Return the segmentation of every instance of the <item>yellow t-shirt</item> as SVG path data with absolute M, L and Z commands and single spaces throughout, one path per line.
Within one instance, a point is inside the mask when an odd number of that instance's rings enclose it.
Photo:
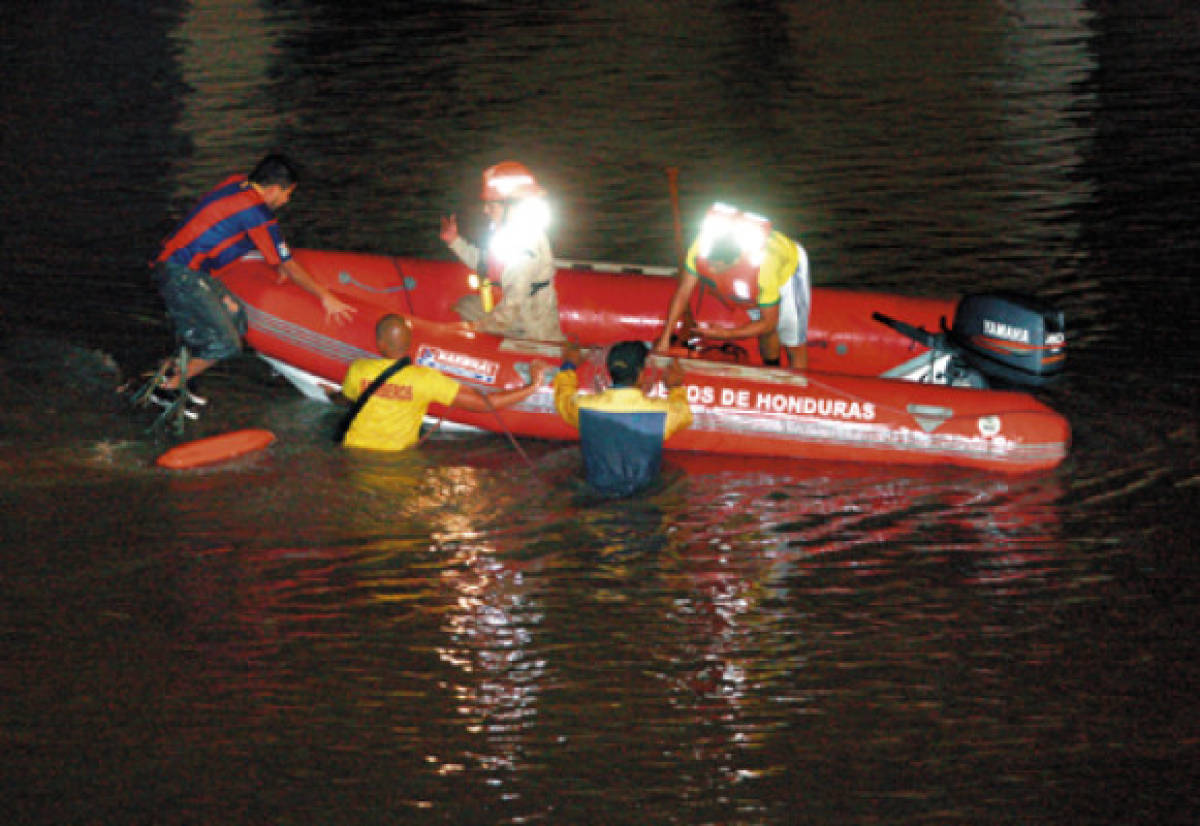
M 614 387 L 597 394 L 577 395 L 578 379 L 575 370 L 559 370 L 553 381 L 556 408 L 562 419 L 571 427 L 580 429 L 580 410 L 587 409 L 603 412 L 618 420 L 625 414 L 655 412 L 663 414 L 662 433 L 663 441 L 693 423 L 693 415 L 687 402 L 686 387 L 670 388 L 666 399 L 648 397 L 637 387 Z
M 394 374 L 367 401 L 351 424 L 343 442 L 346 446 L 379 450 L 404 450 L 418 441 L 421 422 L 429 405 L 434 402 L 444 405 L 451 405 L 461 385 L 433 368 L 409 365 Z M 342 394 L 353 401 L 392 363 L 392 359 L 360 359 L 351 363 L 343 383 Z
M 763 262 L 757 274 L 758 294 L 754 299 L 759 306 L 770 306 L 780 303 L 780 289 L 794 274 L 799 264 L 799 253 L 796 243 L 778 231 L 771 231 L 768 237 Z M 712 286 L 711 282 L 698 274 L 696 267 L 698 244 L 698 238 L 687 252 L 686 263 L 686 270 Z M 725 296 L 732 300 L 734 296 Z

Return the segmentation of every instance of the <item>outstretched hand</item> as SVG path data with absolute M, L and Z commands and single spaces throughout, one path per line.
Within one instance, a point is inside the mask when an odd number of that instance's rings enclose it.
M 659 355 L 669 355 L 672 343 L 685 344 L 695 337 L 703 337 L 705 330 L 709 329 L 706 324 L 695 321 L 689 312 L 679 323 L 677 331 L 673 334 L 668 330 L 664 330 L 663 334 L 655 343 L 652 352 Z
M 531 376 L 529 386 L 541 386 L 543 382 L 549 365 L 539 360 L 531 362 L 530 369 Z
M 580 364 L 582 357 L 581 351 L 578 345 L 574 342 L 568 341 L 563 344 L 562 349 L 562 361 L 577 365 Z
M 441 227 L 439 236 L 445 243 L 450 244 L 454 242 L 459 236 L 456 214 L 452 214 L 441 218 Z
M 321 297 L 322 306 L 325 312 L 326 321 L 332 321 L 338 324 L 344 324 L 349 320 L 358 309 L 342 301 L 331 293 L 327 293 Z

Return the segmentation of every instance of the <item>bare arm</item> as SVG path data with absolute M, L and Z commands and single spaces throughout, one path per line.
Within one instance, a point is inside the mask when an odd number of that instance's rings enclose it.
M 761 308 L 761 317 L 758 321 L 754 321 L 732 328 L 723 328 L 700 321 L 695 330 L 706 339 L 725 340 L 734 340 L 769 333 L 777 328 L 779 319 L 779 307 L 778 304 Z
M 331 320 L 340 324 L 348 321 L 356 309 L 337 298 L 334 294 L 314 279 L 296 259 L 290 259 L 281 263 L 277 269 L 280 275 L 293 281 L 307 291 L 320 299 L 327 321 Z
M 655 352 L 664 353 L 669 349 L 671 335 L 677 322 L 683 317 L 688 308 L 688 302 L 698 282 L 698 277 L 694 274 L 683 270 L 679 277 L 679 283 L 669 305 L 666 322 L 662 333 L 654 348 Z
M 546 365 L 541 362 L 534 362 L 531 366 L 531 379 L 529 384 L 520 388 L 486 395 L 470 385 L 462 385 L 452 403 L 453 407 L 473 412 L 486 412 L 492 409 L 502 409 L 517 404 L 535 393 L 540 387 L 546 371 Z

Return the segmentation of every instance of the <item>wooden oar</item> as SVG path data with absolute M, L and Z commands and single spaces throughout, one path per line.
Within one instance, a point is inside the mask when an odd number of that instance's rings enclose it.
M 666 168 L 671 206 L 674 226 L 677 278 L 682 278 L 686 264 L 686 253 L 684 243 L 679 202 L 678 185 L 678 167 L 671 166 Z M 690 301 L 685 307 L 683 319 L 685 335 L 695 326 L 695 319 Z M 700 283 L 699 288 L 700 292 L 696 300 L 697 312 L 699 308 L 699 302 L 703 295 L 704 285 Z

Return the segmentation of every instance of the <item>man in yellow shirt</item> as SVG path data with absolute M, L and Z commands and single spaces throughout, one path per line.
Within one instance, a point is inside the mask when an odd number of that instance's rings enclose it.
M 577 395 L 578 381 L 575 370 L 581 355 L 576 345 L 568 344 L 563 349 L 563 364 L 554 379 L 556 409 L 567 424 L 579 430 L 586 477 L 591 487 L 608 496 L 628 496 L 652 483 L 659 473 L 664 440 L 691 424 L 693 419 L 683 382 L 684 374 L 677 361 L 672 361 L 665 378 L 668 394 L 667 399 L 647 397 L 640 386 L 648 347 L 640 341 L 625 341 L 612 346 L 605 362 L 614 386 L 599 394 Z
M 708 211 L 700 232 L 688 252 L 679 283 L 670 303 L 665 327 L 655 347 L 656 352 L 666 353 L 677 322 L 685 316 L 690 297 L 701 280 L 726 303 L 744 307 L 750 320 L 732 329 L 701 322 L 692 329 L 703 338 L 729 341 L 756 335 L 764 365 L 780 365 L 782 344 L 793 370 L 807 367 L 806 344 L 811 297 L 807 254 L 799 243 L 772 229 L 769 221 L 757 215 L 718 203 Z
M 342 395 L 353 402 L 386 370 L 401 360 L 401 366 L 370 396 L 353 417 L 342 443 L 349 447 L 398 451 L 412 446 L 418 441 L 420 426 L 428 406 L 432 403 L 478 412 L 509 407 L 535 394 L 544 378 L 546 366 L 539 361 L 531 364 L 531 382 L 524 387 L 485 395 L 471 386 L 463 385 L 432 368 L 411 364 L 408 358 L 411 336 L 407 323 L 400 315 L 387 314 L 376 325 L 377 346 L 383 358 L 360 359 L 351 363 L 343 382 Z

